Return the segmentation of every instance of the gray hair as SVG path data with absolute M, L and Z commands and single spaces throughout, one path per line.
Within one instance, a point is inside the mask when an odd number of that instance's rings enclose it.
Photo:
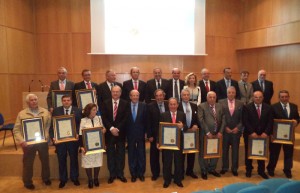
M 38 99 L 37 95 L 32 93 L 28 94 L 25 98 L 25 101 L 28 102 L 30 101 L 28 100 L 32 97 L 34 97 Z

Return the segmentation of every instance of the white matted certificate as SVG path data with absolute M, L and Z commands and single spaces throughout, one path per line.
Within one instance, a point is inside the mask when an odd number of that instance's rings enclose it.
M 22 127 L 24 140 L 25 140 L 28 145 L 34 144 L 47 142 L 45 138 L 44 131 L 43 118 L 41 117 L 37 117 L 35 118 L 25 119 L 21 120 Z
M 94 149 L 100 147 L 100 139 L 99 132 L 95 131 L 91 132 L 89 132 L 87 133 L 88 143 L 89 148 Z
M 54 131 L 55 143 L 60 143 L 72 141 L 77 141 L 77 134 L 76 129 L 75 118 L 73 114 L 69 115 L 55 116 L 53 118 L 53 127 Z
M 78 107 L 83 109 L 86 105 L 90 103 L 97 104 L 96 96 L 95 94 L 95 90 L 91 89 L 83 89 L 79 90 L 76 90 L 76 96 Z
M 198 153 L 199 151 L 199 130 L 195 131 L 191 131 L 183 132 L 183 153 Z
M 280 124 L 279 122 L 277 130 L 277 136 L 276 134 L 277 139 L 279 139 L 288 140 L 290 137 L 290 125 L 284 124 Z
M 253 139 L 252 142 L 252 150 L 251 154 L 255 156 L 260 156 L 264 155 L 264 141 L 262 140 L 257 140 Z
M 207 139 L 207 153 L 210 154 L 216 154 L 218 151 L 218 139 Z
M 215 137 L 211 138 L 209 138 L 206 136 L 204 136 L 204 159 L 217 158 L 221 157 L 222 155 L 222 137 L 220 138 Z
M 178 128 L 178 124 L 168 123 L 164 122 L 160 122 L 159 133 L 159 149 L 163 149 L 178 150 L 180 149 L 180 129 Z
M 163 139 L 163 144 L 170 145 L 175 145 L 176 131 L 177 127 L 165 127 L 163 131 L 164 138 Z
M 103 127 L 95 127 L 93 128 L 88 128 L 82 129 L 83 143 L 84 148 L 87 155 L 101 152 L 105 152 L 105 148 L 104 150 L 105 144 L 105 140 L 104 135 L 102 132 Z
M 248 138 L 248 159 L 261 160 L 268 160 L 269 148 L 269 138 L 264 138 L 260 137 L 254 138 L 250 136 Z
M 67 137 L 71 137 L 73 133 L 72 129 L 72 125 L 71 125 L 69 120 L 63 120 L 58 122 L 58 125 L 60 128 L 64 128 L 60 130 L 60 137 L 63 138 Z
M 273 130 L 273 134 L 271 135 L 272 143 L 287 144 L 294 144 L 295 138 L 295 120 L 281 119 L 274 119 Z

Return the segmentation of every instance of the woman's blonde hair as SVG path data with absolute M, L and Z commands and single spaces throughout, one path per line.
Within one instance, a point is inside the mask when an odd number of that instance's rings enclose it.
M 185 85 L 189 86 L 190 85 L 189 80 L 190 77 L 193 76 L 195 77 L 195 82 L 194 86 L 198 86 L 198 84 L 197 77 L 195 73 L 192 72 L 190 73 L 187 75 L 186 74 L 185 81 Z

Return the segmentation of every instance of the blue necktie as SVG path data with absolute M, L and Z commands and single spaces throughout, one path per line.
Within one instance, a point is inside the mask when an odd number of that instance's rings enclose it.
M 136 104 L 133 104 L 132 112 L 132 116 L 134 121 L 136 120 Z
M 192 127 L 191 126 L 191 112 L 188 105 L 188 102 L 185 103 L 186 107 L 186 119 L 188 128 Z

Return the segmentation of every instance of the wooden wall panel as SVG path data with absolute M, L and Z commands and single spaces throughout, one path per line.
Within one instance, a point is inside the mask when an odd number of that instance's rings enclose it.
M 300 19 L 300 1 L 298 0 L 289 0 L 288 2 L 285 0 L 273 0 L 272 3 L 272 25 L 278 25 L 291 22 L 296 21 Z
M 25 31 L 32 32 L 34 31 L 34 24 L 33 15 L 34 17 L 33 8 L 33 0 L 9 0 L 4 1 L 4 9 L 5 25 L 14 28 L 20 29 Z
M 34 35 L 30 33 L 25 33 L 25 32 L 9 28 L 6 29 L 7 35 L 7 43 L 9 71 L 11 73 L 35 73 L 35 52 L 34 39 Z
M 5 74 L 4 75 L 0 74 L 0 83 L 1 81 L 0 88 L 1 92 L 0 93 L 0 98 L 2 102 L 1 101 L 0 109 L 0 113 L 2 113 L 5 119 L 9 120 L 11 119 L 11 115 L 12 113 L 10 108 L 10 104 L 12 101 L 10 97 L 10 96 L 7 91 L 8 91 L 9 85 L 8 87 L 9 79 L 9 75 Z
M 91 48 L 91 37 L 90 33 L 76 33 L 72 34 L 72 67 L 73 73 L 81 73 L 82 69 L 86 68 L 89 69 L 91 68 L 91 55 L 88 55 L 89 52 L 90 54 Z
M 0 54 L 1 52 L 0 57 L 0 73 L 8 73 L 8 65 L 7 48 L 7 42 L 6 31 L 5 27 L 0 26 Z
M 80 0 L 82 1 L 75 0 L 71 0 L 71 31 L 74 32 L 90 32 L 90 1 L 88 0 Z
M 0 0 L 0 11 L 1 9 L 0 14 L 0 25 L 4 25 L 4 0 Z

